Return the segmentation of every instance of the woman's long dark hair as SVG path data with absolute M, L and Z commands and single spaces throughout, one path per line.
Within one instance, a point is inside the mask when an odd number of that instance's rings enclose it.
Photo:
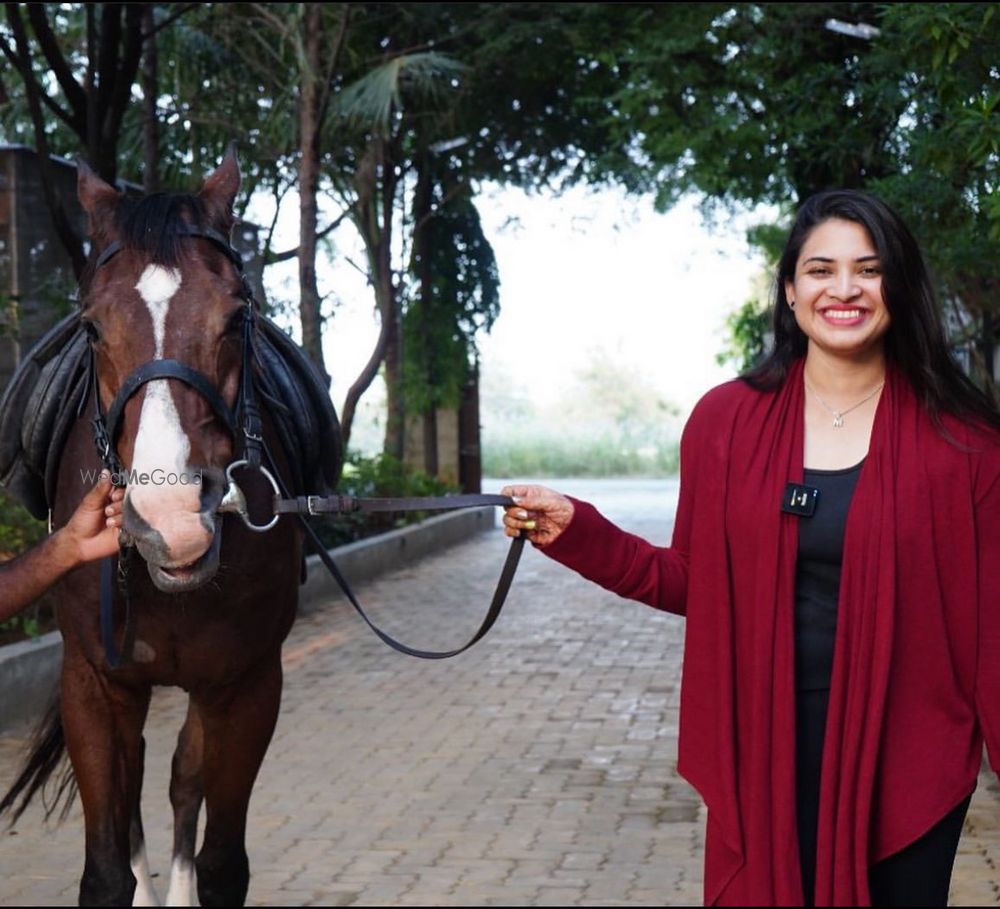
M 895 211 L 879 199 L 856 190 L 832 190 L 813 195 L 800 207 L 778 266 L 774 291 L 773 328 L 774 346 L 762 361 L 742 377 L 757 390 L 772 390 L 783 384 L 792 362 L 806 353 L 808 339 L 798 325 L 786 298 L 785 283 L 794 280 L 796 264 L 806 239 L 817 225 L 834 218 L 854 222 L 866 228 L 880 258 L 884 301 L 892 321 L 885 338 L 886 358 L 901 370 L 934 422 L 939 425 L 941 414 L 982 421 L 1000 430 L 1000 415 L 993 401 L 967 377 L 951 355 L 927 266 L 915 238 Z

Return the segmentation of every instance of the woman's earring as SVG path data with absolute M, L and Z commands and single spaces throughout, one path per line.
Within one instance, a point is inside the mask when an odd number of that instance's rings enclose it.
M 789 302 L 789 305 L 790 309 L 794 310 L 795 308 L 795 301 L 793 300 Z

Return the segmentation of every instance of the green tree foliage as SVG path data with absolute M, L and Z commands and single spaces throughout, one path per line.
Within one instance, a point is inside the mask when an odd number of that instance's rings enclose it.
M 727 318 L 726 323 L 728 338 L 725 348 L 716 356 L 716 361 L 721 365 L 731 364 L 741 374 L 754 366 L 764 355 L 770 342 L 771 312 L 770 307 L 756 298 L 751 298 Z
M 905 88 L 909 103 L 904 119 L 906 145 L 896 171 L 872 182 L 871 189 L 890 200 L 911 224 L 928 251 L 941 292 L 955 324 L 958 342 L 968 339 L 974 369 L 985 377 L 991 372 L 1000 324 L 1000 277 L 994 264 L 1000 257 L 1000 39 L 995 4 L 926 3 L 886 8 L 882 23 L 887 41 L 904 50 L 909 65 Z
M 410 292 L 404 318 L 404 388 L 408 411 L 419 414 L 441 407 L 457 407 L 476 357 L 476 333 L 489 330 L 500 312 L 499 275 L 492 247 L 484 234 L 469 184 L 447 170 L 439 175 L 428 158 L 427 167 L 432 199 L 423 225 L 413 228 L 421 243 L 414 245 Z
M 625 156 L 614 152 L 606 167 L 624 173 L 632 187 L 654 191 L 661 208 L 692 189 L 723 207 L 772 202 L 788 213 L 809 194 L 837 186 L 875 191 L 901 212 L 927 249 L 943 300 L 976 335 L 983 355 L 992 351 L 1000 302 L 994 263 L 1000 253 L 997 182 L 1000 141 L 1000 37 L 993 4 L 778 3 L 774 4 L 673 4 L 648 10 L 642 27 L 628 44 L 615 41 L 607 51 L 623 78 L 611 99 Z M 869 41 L 827 29 L 830 18 L 871 25 L 880 31 Z M 747 327 L 738 316 L 733 325 Z
M 161 125 L 158 165 L 165 186 L 191 185 L 215 163 L 228 140 L 239 138 L 246 179 L 241 202 L 269 195 L 276 213 L 293 188 L 303 188 L 304 148 L 316 155 L 314 230 L 302 219 L 304 242 L 288 250 L 264 249 L 267 262 L 305 256 L 300 283 L 304 334 L 315 349 L 330 303 L 310 282 L 308 267 L 317 241 L 350 227 L 360 234 L 383 331 L 343 408 L 349 414 L 383 363 L 389 385 L 392 449 L 398 449 L 401 411 L 451 396 L 461 365 L 471 357 L 476 332 L 488 328 L 492 278 L 485 249 L 469 254 L 475 192 L 481 180 L 557 190 L 573 182 L 611 183 L 654 193 L 661 208 L 693 190 L 721 208 L 767 201 L 787 214 L 808 194 L 834 185 L 871 188 L 901 210 L 927 247 L 944 297 L 989 359 L 1000 297 L 993 263 L 1000 252 L 1000 202 L 996 193 L 1000 40 L 992 3 L 577 4 L 573 3 L 153 4 L 145 26 L 136 31 L 139 4 L 9 4 L 4 40 L 9 63 L 2 125 L 6 138 L 32 141 L 30 84 L 44 115 L 43 137 L 53 151 L 72 156 L 97 141 L 100 160 L 113 159 L 126 179 L 142 177 L 143 118 L 134 84 L 137 41 L 157 43 L 156 109 Z M 829 18 L 869 23 L 881 32 L 868 41 L 826 29 Z M 433 213 L 417 200 L 427 154 L 434 158 Z M 108 111 L 88 119 L 101 127 L 81 137 L 79 110 Z M 420 375 L 435 388 L 417 395 L 402 390 Z M 433 261 L 440 288 L 420 272 Z M 466 318 L 470 301 L 480 308 L 477 319 Z

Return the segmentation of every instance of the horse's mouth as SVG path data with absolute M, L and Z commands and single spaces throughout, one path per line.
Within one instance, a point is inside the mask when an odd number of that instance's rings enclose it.
M 221 539 L 221 526 L 217 523 L 212 542 L 206 552 L 196 560 L 188 564 L 165 566 L 147 562 L 149 574 L 155 586 L 161 591 L 168 593 L 177 593 L 193 590 L 208 582 L 218 570 Z

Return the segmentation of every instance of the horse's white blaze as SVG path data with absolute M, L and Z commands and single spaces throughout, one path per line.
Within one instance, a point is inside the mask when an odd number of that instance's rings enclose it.
M 135 444 L 132 467 L 135 475 L 147 474 L 153 481 L 129 486 L 128 494 L 133 505 L 142 517 L 160 532 L 175 558 L 197 557 L 206 547 L 205 532 L 196 516 L 200 507 L 200 488 L 195 485 L 180 485 L 163 481 L 171 474 L 179 475 L 187 471 L 191 443 L 183 430 L 167 380 L 158 379 L 147 383 Z M 149 264 L 135 286 L 151 315 L 154 335 L 156 360 L 163 357 L 166 320 L 171 300 L 182 285 L 180 271 Z
M 175 857 L 171 866 L 170 879 L 166 906 L 198 906 L 195 868 L 191 862 L 181 858 Z
M 182 284 L 181 273 L 176 269 L 169 269 L 152 263 L 144 271 L 135 287 L 146 304 L 153 320 L 154 336 L 156 347 L 156 359 L 162 358 L 166 316 L 170 301 Z
M 172 398 L 167 380 L 153 380 L 147 384 L 133 456 L 133 471 L 139 474 L 150 473 L 158 469 L 166 474 L 171 472 L 180 473 L 186 468 L 190 451 L 190 443 L 180 424 L 180 418 Z M 151 489 L 164 489 L 168 487 L 162 485 Z
M 153 885 L 147 858 L 145 843 L 143 842 L 137 854 L 131 858 L 131 867 L 136 879 L 136 886 L 132 906 L 157 907 L 161 905 Z
M 137 473 L 150 472 L 158 468 L 164 471 L 183 471 L 186 466 L 191 446 L 184 432 L 166 380 L 159 379 L 148 382 L 135 444 L 133 468 Z M 151 315 L 155 344 L 155 359 L 161 359 L 163 355 L 165 324 L 170 302 L 181 286 L 181 273 L 175 269 L 168 269 L 158 265 L 148 265 L 136 286 Z

